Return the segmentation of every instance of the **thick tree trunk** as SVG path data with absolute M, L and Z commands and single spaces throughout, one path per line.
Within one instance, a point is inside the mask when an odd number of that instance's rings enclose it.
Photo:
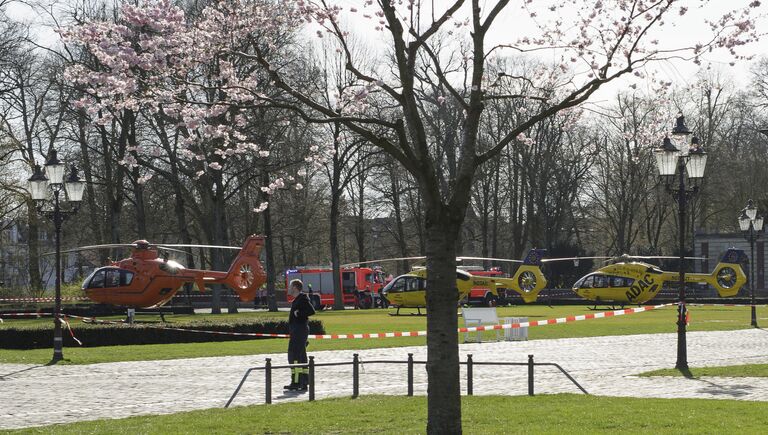
M 220 179 L 221 174 L 213 172 L 209 179 L 200 178 L 199 189 L 204 215 L 203 220 L 204 224 L 203 229 L 212 245 L 227 245 L 229 241 L 226 229 L 225 208 L 225 196 L 223 184 Z M 224 257 L 224 253 L 219 249 L 210 249 L 211 268 L 218 271 L 227 270 L 228 266 Z M 212 294 L 211 303 L 212 314 L 221 314 L 221 305 L 222 285 L 211 285 Z
M 276 277 L 274 247 L 273 235 L 271 221 L 271 208 L 267 207 L 263 212 L 263 227 L 265 238 L 265 255 L 267 278 L 267 292 L 268 308 L 270 312 L 277 312 L 278 310 L 276 299 Z M 269 185 L 269 173 L 265 169 L 262 173 L 261 183 L 265 186 Z M 268 195 L 263 194 L 262 200 L 268 201 Z
M 365 229 L 365 178 L 361 173 L 357 180 L 359 191 L 358 189 L 359 194 L 356 200 L 355 232 L 355 239 L 357 247 L 357 261 L 364 262 L 367 260 L 365 249 L 365 240 L 367 233 Z M 373 258 L 376 258 L 376 252 L 372 252 Z M 378 236 L 373 234 L 374 239 Z M 374 245 L 371 249 L 375 249 Z
M 226 203 L 225 199 L 226 195 L 224 186 L 221 178 L 221 174 L 217 174 L 214 202 L 215 206 L 213 211 L 214 225 L 214 244 L 219 245 L 229 245 L 229 238 L 227 230 L 226 207 Z M 220 249 L 215 253 L 214 260 L 216 264 L 215 270 L 228 270 L 230 260 L 230 253 Z M 235 302 L 234 293 L 222 285 L 217 285 L 213 287 L 218 291 L 220 299 L 223 290 L 226 290 L 227 297 L 227 313 L 237 313 L 236 300 Z
M 332 183 L 330 218 L 330 244 L 332 267 L 333 282 L 334 288 L 334 310 L 344 310 L 343 292 L 340 274 L 340 259 L 338 243 L 338 228 L 339 206 L 339 195 L 338 188 L 332 185 L 336 183 Z
M 427 433 L 432 434 L 461 434 L 461 408 L 459 375 L 457 319 L 458 290 L 456 284 L 456 242 L 463 214 L 451 216 L 442 206 L 428 207 L 426 218 L 427 249 L 427 326 L 428 338 L 427 342 L 428 402 L 428 418 Z
M 29 287 L 32 295 L 37 296 L 42 295 L 45 289 L 42 280 L 40 270 L 39 236 L 38 217 L 36 211 L 35 206 L 30 199 L 28 202 L 28 233 L 27 246 L 29 255 L 28 260 Z
M 405 232 L 403 222 L 402 211 L 400 197 L 400 184 L 399 175 L 395 171 L 399 170 L 399 168 L 395 162 L 391 163 L 392 173 L 390 174 L 392 201 L 396 227 L 396 239 L 400 257 L 408 257 L 407 247 L 405 239 Z M 408 270 L 408 262 L 404 260 L 398 263 L 398 275 L 406 273 Z
M 104 238 L 102 223 L 99 217 L 99 208 L 96 203 L 96 198 L 91 160 L 90 159 L 90 151 L 88 145 L 87 125 L 85 115 L 85 110 L 81 109 L 78 113 L 77 121 L 78 127 L 78 139 L 80 147 L 83 173 L 85 177 L 85 200 L 88 206 L 88 214 L 90 222 L 93 226 L 93 241 L 97 244 L 103 244 Z M 99 255 L 102 256 L 101 263 L 105 260 L 106 251 L 100 250 Z
M 278 310 L 276 299 L 276 274 L 274 257 L 274 244 L 272 236 L 271 215 L 269 208 L 264 211 L 264 213 L 265 255 L 267 276 L 267 290 L 268 308 L 270 312 L 277 312 Z
M 147 220 L 144 195 L 144 186 L 135 181 L 133 188 L 133 190 L 135 205 L 135 213 L 137 236 L 140 239 L 146 239 L 149 237 L 147 227 Z M 139 173 L 138 168 L 135 168 L 132 175 L 137 178 L 140 176 Z

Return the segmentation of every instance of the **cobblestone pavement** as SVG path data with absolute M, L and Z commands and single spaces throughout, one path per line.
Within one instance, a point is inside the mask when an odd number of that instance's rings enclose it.
M 224 406 L 248 367 L 262 366 L 267 356 L 273 358 L 273 364 L 283 364 L 286 354 L 157 361 L 124 362 L 76 366 L 44 366 L 0 364 L 0 429 L 16 428 L 77 421 L 175 412 Z M 560 363 L 589 393 L 596 395 L 669 398 L 678 397 L 768 401 L 768 378 L 641 378 L 633 375 L 646 371 L 674 366 L 676 353 L 676 334 L 641 335 L 466 344 L 460 346 L 461 359 L 471 352 L 475 361 L 502 361 L 525 362 L 528 354 L 534 354 L 536 362 Z M 762 363 L 768 363 L 768 330 L 749 330 L 688 333 L 688 360 L 691 367 Z M 409 347 L 363 350 L 357 351 L 362 361 L 360 393 L 405 395 L 407 382 L 406 365 L 365 364 L 376 359 L 405 360 L 409 351 L 417 361 L 426 359 L 426 347 Z M 525 367 L 504 367 L 474 366 L 474 394 L 527 394 L 527 371 Z M 352 375 L 351 366 L 317 368 L 317 398 L 351 395 Z M 579 393 L 578 389 L 554 368 L 536 367 L 535 388 L 537 394 L 568 392 Z M 232 406 L 264 403 L 264 374 L 255 371 L 234 402 Z M 273 373 L 273 402 L 306 400 L 306 394 L 283 394 L 282 385 L 289 383 L 289 373 L 285 370 Z M 311 352 L 317 362 L 350 361 L 354 350 Z M 426 372 L 423 366 L 415 366 L 415 394 L 426 394 Z M 462 366 L 462 389 L 466 387 L 466 374 Z

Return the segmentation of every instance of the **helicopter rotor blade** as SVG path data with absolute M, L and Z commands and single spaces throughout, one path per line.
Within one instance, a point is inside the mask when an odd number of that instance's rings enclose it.
M 340 267 L 352 267 L 360 265 L 392 261 L 415 260 L 422 260 L 427 258 L 424 256 L 419 256 L 415 257 L 401 257 L 381 259 L 367 261 L 361 262 L 356 262 L 344 264 L 341 264 Z
M 156 248 L 162 250 L 174 252 L 183 254 L 188 255 L 195 255 L 185 251 L 181 250 L 167 247 L 166 245 L 155 245 Z
M 163 244 L 157 246 L 170 247 L 176 247 L 209 248 L 222 249 L 241 250 L 242 247 L 231 246 L 215 245 L 191 244 Z
M 678 259 L 681 257 L 675 256 L 635 256 L 631 255 L 626 257 L 615 257 L 618 258 L 643 259 Z M 689 260 L 706 260 L 710 258 L 706 257 L 683 257 L 684 259 Z
M 66 253 L 82 251 L 87 250 L 106 249 L 117 248 L 136 248 L 136 244 L 103 244 L 101 245 L 97 245 L 83 246 L 66 250 L 61 250 L 60 253 Z M 55 255 L 55 251 L 41 254 L 45 256 L 50 255 Z
M 542 263 L 551 262 L 565 261 L 586 260 L 601 259 L 605 260 L 614 258 L 615 257 L 599 256 L 595 256 L 591 257 L 568 257 L 556 258 L 542 259 L 541 261 Z
M 463 256 L 461 257 L 457 257 L 457 260 L 461 261 L 462 260 L 481 260 L 494 261 L 505 262 L 520 263 L 524 262 L 522 260 L 512 259 L 493 258 L 489 257 L 469 257 Z

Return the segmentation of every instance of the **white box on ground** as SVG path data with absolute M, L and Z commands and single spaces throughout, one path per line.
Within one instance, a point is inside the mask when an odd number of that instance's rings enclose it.
M 462 317 L 464 318 L 465 326 L 468 327 L 484 326 L 499 325 L 499 320 L 495 307 L 483 307 L 479 308 L 473 307 L 462 308 Z M 480 331 L 475 333 L 476 342 L 480 343 L 484 332 Z M 465 342 L 469 342 L 470 333 L 466 332 L 465 335 Z M 496 340 L 499 341 L 499 335 L 498 330 L 495 330 L 496 334 Z
M 504 335 L 505 341 L 527 341 L 528 335 L 528 327 L 523 327 L 519 328 L 510 328 L 504 329 Z M 528 317 L 504 317 L 503 320 L 503 324 L 528 323 Z

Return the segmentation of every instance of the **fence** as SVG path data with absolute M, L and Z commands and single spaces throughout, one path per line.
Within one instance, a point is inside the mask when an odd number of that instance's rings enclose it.
M 309 381 L 308 390 L 309 401 L 315 401 L 315 368 L 336 366 L 353 365 L 353 387 L 352 398 L 358 398 L 360 379 L 359 374 L 360 362 L 359 355 L 354 353 L 352 362 L 315 363 L 313 356 L 309 356 L 307 364 L 290 364 L 273 366 L 270 358 L 266 358 L 265 367 L 252 367 L 247 370 L 239 384 L 224 407 L 228 408 L 240 391 L 246 380 L 253 371 L 263 370 L 265 374 L 265 404 L 272 404 L 272 370 L 278 369 L 307 368 Z M 528 366 L 528 395 L 534 396 L 534 366 L 553 366 L 561 372 L 577 387 L 585 394 L 589 394 L 572 376 L 559 365 L 555 363 L 535 363 L 533 355 L 528 355 L 528 362 L 523 363 L 491 361 L 475 362 L 472 358 L 472 354 L 467 354 L 467 361 L 460 361 L 459 365 L 467 365 L 467 395 L 473 395 L 473 367 L 477 365 L 490 366 Z M 426 364 L 426 361 L 414 361 L 412 353 L 408 353 L 407 361 L 391 360 L 366 360 L 364 364 L 407 364 L 407 396 L 413 396 L 414 364 Z

